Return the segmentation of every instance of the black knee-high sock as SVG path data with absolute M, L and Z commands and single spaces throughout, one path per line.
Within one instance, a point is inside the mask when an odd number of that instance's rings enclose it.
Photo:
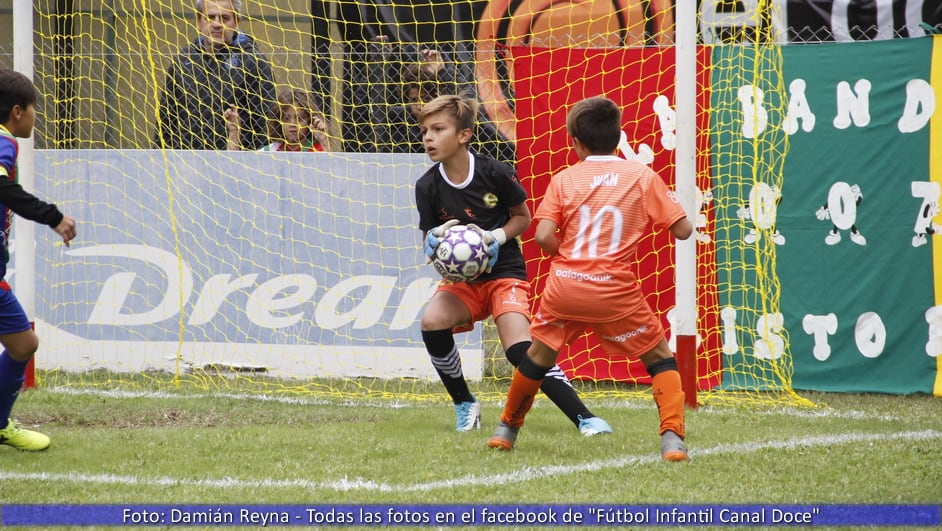
M 579 423 L 579 415 L 583 418 L 595 417 L 581 400 L 565 374 L 558 365 L 554 365 L 546 374 L 541 383 L 540 389 L 577 427 Z M 512 365 L 517 367 L 526 355 L 527 351 L 532 341 L 523 341 L 513 345 L 506 350 L 505 355 Z
M 444 330 L 422 331 L 423 341 L 430 356 L 431 361 L 446 389 L 455 404 L 475 400 L 468 387 L 463 375 L 460 357 L 450 328 Z

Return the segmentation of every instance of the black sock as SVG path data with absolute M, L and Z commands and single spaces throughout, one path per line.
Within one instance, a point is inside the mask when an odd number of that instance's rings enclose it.
M 563 371 L 555 364 L 546 374 L 541 385 L 541 390 L 578 428 L 580 415 L 584 420 L 595 416 L 591 413 L 578 395 Z
M 543 378 L 540 389 L 570 420 L 577 427 L 579 423 L 579 417 L 586 418 L 594 417 L 581 400 L 565 374 L 558 366 L 554 366 L 548 370 Z M 516 366 L 520 365 L 522 359 L 527 357 L 526 352 L 530 345 L 530 340 L 516 344 L 507 349 L 506 355 L 509 361 Z
M 678 371 L 678 367 L 675 358 L 670 358 L 660 359 L 645 367 L 650 376 L 655 376 L 660 373 L 670 370 Z
M 422 331 L 423 341 L 430 356 L 431 361 L 446 389 L 455 404 L 473 401 L 475 400 L 469 389 L 463 376 L 460 358 L 451 329 L 430 331 Z
M 540 388 L 543 393 L 578 427 L 580 417 L 589 418 L 594 416 L 581 400 L 564 373 L 558 366 L 554 366 L 545 372 Z M 528 357 L 526 353 L 531 343 L 530 341 L 523 341 L 509 347 L 506 351 L 506 358 L 516 367 L 524 365 L 522 372 L 527 376 L 532 378 L 528 366 L 537 367 Z M 526 363 L 522 362 L 526 358 Z

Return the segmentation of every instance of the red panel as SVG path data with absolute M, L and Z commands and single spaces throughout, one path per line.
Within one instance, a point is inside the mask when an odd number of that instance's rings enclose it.
M 572 104 L 586 97 L 603 95 L 622 105 L 624 130 L 635 153 L 648 147 L 655 157 L 651 165 L 669 184 L 674 182 L 673 149 L 662 145 L 661 125 L 654 109 L 657 96 L 665 96 L 673 109 L 674 49 L 668 47 L 609 48 L 603 49 L 511 47 L 509 51 L 512 58 L 516 117 L 517 170 L 529 194 L 531 212 L 540 201 L 552 174 L 577 161 L 565 129 L 566 114 Z M 639 248 L 638 272 L 649 303 L 667 328 L 666 312 L 674 306 L 674 249 L 668 231 L 661 231 L 643 241 Z M 717 324 L 715 269 L 712 265 L 713 247 L 711 243 L 699 243 L 698 287 L 700 312 L 699 325 L 703 339 L 698 357 L 698 374 L 714 376 L 699 381 L 701 388 L 713 387 L 718 381 L 720 339 Z M 640 362 L 623 359 L 608 359 L 591 336 L 585 336 L 561 352 L 560 364 L 572 378 L 649 383 L 650 379 Z M 697 62 L 702 66 L 698 75 L 698 184 L 702 189 L 710 186 L 708 151 L 709 143 L 707 108 L 709 104 L 708 78 L 709 50 L 701 47 Z M 532 240 L 535 223 L 524 236 L 524 250 L 538 305 L 549 264 Z

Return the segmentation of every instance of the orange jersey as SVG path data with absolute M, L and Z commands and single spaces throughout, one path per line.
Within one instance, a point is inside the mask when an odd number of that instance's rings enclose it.
M 553 221 L 559 228 L 560 249 L 553 258 L 541 303 L 541 312 L 558 318 L 584 322 L 610 322 L 640 310 L 649 311 L 641 294 L 635 272 L 637 245 L 653 225 L 654 229 L 667 228 L 686 215 L 675 196 L 658 174 L 643 164 L 613 156 L 590 156 L 585 160 L 555 174 L 533 218 Z

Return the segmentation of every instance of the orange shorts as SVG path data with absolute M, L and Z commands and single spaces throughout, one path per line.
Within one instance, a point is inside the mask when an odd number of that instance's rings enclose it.
M 560 319 L 537 312 L 531 323 L 530 330 L 531 336 L 556 351 L 573 341 L 588 329 L 593 331 L 603 350 L 610 355 L 620 355 L 634 358 L 640 356 L 653 349 L 665 336 L 664 329 L 656 316 L 645 304 L 644 311 L 634 312 L 624 317 L 611 322 L 595 323 Z
M 465 332 L 472 330 L 476 322 L 484 320 L 489 316 L 496 318 L 505 313 L 514 312 L 530 317 L 530 286 L 528 282 L 512 278 L 501 278 L 473 284 L 465 283 L 446 283 L 440 284 L 437 290 L 447 292 L 456 295 L 468 309 L 471 316 L 471 323 L 464 325 L 459 325 L 452 330 L 456 333 Z

